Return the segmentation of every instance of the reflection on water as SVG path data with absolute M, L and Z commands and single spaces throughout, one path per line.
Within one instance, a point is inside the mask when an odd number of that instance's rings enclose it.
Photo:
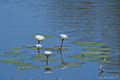
M 55 0 L 48 0 L 50 1 L 44 0 L 10 0 L 12 1 L 6 0 L 0 0 L 0 9 L 4 9 L 1 7 L 8 6 L 13 4 L 18 5 L 19 3 L 19 7 L 14 9 L 14 5 L 11 10 L 12 11 L 6 10 L 8 8 L 4 7 L 5 11 L 0 10 L 0 12 L 4 12 L 5 13 L 0 13 L 0 20 L 2 23 L 0 25 L 6 27 L 5 29 L 3 27 L 0 31 L 2 31 L 1 34 L 7 28 L 10 27 L 9 24 L 12 24 L 11 26 L 15 26 L 19 27 L 18 24 L 20 24 L 20 25 L 24 23 L 25 25 L 20 26 L 19 30 L 15 27 L 13 27 L 12 31 L 18 30 L 18 32 L 21 30 L 22 30 L 23 33 L 17 33 L 17 34 L 22 35 L 26 33 L 27 35 L 26 31 L 28 31 L 28 34 L 38 33 L 40 31 L 50 34 L 58 35 L 60 33 L 65 33 L 69 35 L 71 41 L 95 41 L 100 42 L 107 43 L 107 46 L 103 46 L 106 47 L 114 48 L 113 52 L 112 50 L 111 52 L 113 56 L 109 58 L 112 62 L 111 64 L 105 64 L 104 67 L 104 72 L 107 72 L 104 74 L 109 74 L 116 75 L 120 76 L 120 50 L 120 0 L 85 0 L 87 1 L 79 0 L 61 0 L 63 1 Z M 21 6 L 23 6 L 22 9 L 20 7 L 21 14 L 15 13 L 14 10 L 19 10 L 20 5 Z M 24 18 L 25 15 L 26 15 L 25 20 L 25 21 L 20 17 Z M 7 26 L 5 22 L 9 23 L 7 22 L 11 21 L 10 22 Z M 7 36 L 10 32 L 11 35 L 11 31 L 8 31 L 8 34 L 6 33 Z M 14 24 L 12 23 L 17 20 L 16 24 Z M 24 27 L 26 26 L 31 26 L 28 28 Z M 32 30 L 37 31 L 32 33 Z M 25 10 L 28 10 L 28 12 L 25 12 Z M 46 29 L 43 29 L 43 25 L 44 27 Z M 15 17 L 15 20 L 13 20 L 14 19 Z M 24 30 L 21 29 L 26 29 Z M 30 30 L 31 28 L 31 32 Z

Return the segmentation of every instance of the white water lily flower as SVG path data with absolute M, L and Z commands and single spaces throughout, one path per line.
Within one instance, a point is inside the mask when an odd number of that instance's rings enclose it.
M 36 44 L 37 49 L 38 48 L 42 48 L 42 45 L 40 44 Z
M 60 34 L 60 38 L 63 40 L 67 39 L 68 37 L 68 36 L 64 34 Z
M 50 51 L 45 51 L 45 53 L 44 51 L 45 55 L 49 55 L 53 53 Z
M 45 37 L 41 35 L 35 35 L 36 40 L 40 41 L 45 39 Z

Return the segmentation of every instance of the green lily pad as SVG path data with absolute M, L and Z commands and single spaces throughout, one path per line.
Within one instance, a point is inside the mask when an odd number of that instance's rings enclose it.
M 32 63 L 22 62 L 20 62 L 24 60 L 0 60 L 0 62 L 5 62 L 5 64 L 9 64 L 20 65 L 24 65 L 24 66 L 28 65 L 32 65 Z
M 43 68 L 58 68 L 58 66 L 50 65 L 43 65 L 39 67 Z
M 76 66 L 80 66 L 85 63 L 82 62 L 65 62 L 60 65 L 62 66 L 72 66 L 72 67 Z
M 48 61 L 60 61 L 62 59 L 58 58 L 54 58 L 56 59 L 48 59 Z M 42 61 L 46 61 L 46 59 L 42 59 Z
M 46 61 L 46 58 L 40 57 L 42 58 L 38 57 L 33 57 L 29 59 L 37 60 Z
M 77 60 L 81 60 L 88 61 L 97 61 L 97 59 L 91 58 L 77 58 Z
M 9 47 L 9 49 L 22 49 L 24 47 Z
M 22 55 L 16 54 L 18 55 L 14 55 L 14 57 L 24 57 L 33 56 L 31 55 Z
M 96 46 L 101 45 L 105 45 L 107 44 L 96 42 L 89 42 L 81 41 L 77 41 L 75 42 L 71 42 L 74 44 L 82 46 Z
M 22 69 L 32 69 L 39 68 L 39 66 L 25 66 L 23 67 L 18 67 L 17 70 Z
M 25 51 L 12 51 L 10 52 L 5 52 L 5 54 L 9 54 L 18 53 L 28 53 Z
M 111 55 L 91 55 L 91 57 L 103 58 L 105 57 L 108 58 L 106 57 L 111 57 Z
M 110 48 L 84 48 L 86 49 L 82 49 L 84 50 L 97 51 L 109 51 L 114 49 Z
M 1 57 L 6 57 L 11 56 L 15 56 L 17 54 L 0 54 Z
M 86 56 L 82 54 L 75 54 L 74 56 L 70 56 L 67 58 L 84 58 Z
M 55 36 L 49 35 L 41 35 L 45 37 L 46 38 L 50 38 Z M 35 37 L 35 35 L 32 35 L 32 37 Z
M 96 61 L 98 59 L 91 58 L 87 58 L 85 57 L 90 56 L 88 55 L 76 54 L 74 56 L 70 56 L 67 58 L 77 58 L 75 59 L 79 60 L 92 61 Z
M 43 53 L 39 53 L 38 55 L 38 52 L 35 56 L 34 54 L 32 58 L 29 59 L 39 60 L 44 61 L 46 61 L 47 58 L 45 54 Z M 56 56 L 52 54 L 51 54 L 49 57 Z
M 44 50 L 47 50 L 58 51 L 61 49 L 59 48 L 47 48 Z M 68 50 L 66 48 L 62 48 L 62 50 Z
M 113 61 L 108 60 L 110 61 L 104 61 L 104 63 L 111 63 Z M 103 61 L 97 60 L 93 61 L 96 62 L 103 63 Z
M 9 61 L 5 62 L 5 64 L 13 64 L 21 62 L 22 61 Z
M 103 61 L 97 59 L 91 58 L 77 58 L 77 60 L 90 61 L 94 62 L 103 63 Z M 104 63 L 111 63 L 111 61 L 104 61 Z
M 25 51 L 13 51 L 11 52 L 5 52 L 4 54 L 0 54 L 0 56 L 6 57 L 11 56 L 16 56 L 22 53 L 28 53 Z
M 36 46 L 24 45 L 22 46 L 25 47 L 29 49 L 37 49 Z M 44 48 L 39 48 L 42 49 Z
M 81 52 L 79 53 L 86 54 L 111 54 L 108 52 Z
M 18 60 L 6 59 L 1 59 L 0 62 L 19 62 L 24 60 Z
M 57 61 L 62 60 L 58 58 L 54 58 L 56 59 L 48 59 L 48 61 Z
M 87 54 L 84 55 L 80 54 L 75 54 L 74 56 L 70 56 L 67 58 L 76 58 L 78 60 L 89 61 L 98 62 L 102 62 L 104 61 L 97 60 L 100 58 L 106 58 L 104 57 L 108 58 L 106 57 L 111 57 L 111 55 L 99 55 Z M 112 62 L 110 61 L 105 61 L 105 63 Z M 95 57 L 98 58 L 98 59 L 95 59 Z
M 29 69 L 42 68 L 58 68 L 58 66 L 50 65 L 46 66 L 48 65 L 44 65 L 40 66 L 30 66 L 18 67 L 17 70 L 22 69 Z
M 32 65 L 32 63 L 24 62 L 17 62 L 19 63 L 14 63 L 14 65 L 15 65 L 22 66 L 20 65 L 25 66 Z

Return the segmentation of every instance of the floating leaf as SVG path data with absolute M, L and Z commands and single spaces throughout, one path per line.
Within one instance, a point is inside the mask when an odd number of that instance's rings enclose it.
M 81 60 L 88 61 L 97 61 L 97 59 L 91 58 L 77 58 L 77 60 Z
M 24 60 L 17 60 L 5 59 L 1 59 L 0 62 L 19 62 Z
M 61 46 L 55 46 L 53 47 L 57 48 L 61 48 Z M 62 46 L 63 47 L 72 47 L 70 46 Z
M 89 55 L 92 57 L 102 58 L 107 57 L 111 57 L 111 55 Z
M 79 53 L 86 54 L 111 54 L 108 52 L 81 52 Z
M 59 48 L 47 48 L 44 50 L 47 50 L 58 51 L 61 49 Z M 68 50 L 66 48 L 62 48 L 62 50 Z
M 25 51 L 13 51 L 11 52 L 5 52 L 4 54 L 0 54 L 0 56 L 6 57 L 11 56 L 16 56 L 22 53 L 28 53 Z
M 4 60 L 0 60 L 0 62 L 5 62 L 5 64 L 9 64 L 20 65 L 25 65 L 23 66 L 28 65 L 32 65 L 32 63 L 22 62 L 20 62 L 24 60 L 12 60 L 2 59 Z
M 81 60 L 88 61 L 96 62 L 103 63 L 103 61 L 97 59 L 91 58 L 77 58 L 77 60 Z M 104 63 L 110 63 L 112 61 L 104 61 Z
M 17 70 L 22 69 L 32 69 L 39 68 L 39 66 L 26 66 L 24 67 L 18 67 Z
M 24 66 L 28 65 L 32 65 L 32 63 L 24 62 L 20 62 L 24 60 L 11 60 L 3 59 L 1 60 L 0 61 L 1 62 L 5 62 L 5 64 L 9 64 L 20 65 L 24 65 Z
M 62 66 L 80 66 L 85 63 L 82 62 L 65 62 L 60 65 Z
M 32 65 L 32 63 L 24 62 L 17 62 L 19 63 L 14 63 L 14 65 L 20 65 L 18 66 L 22 65 L 23 66 Z
M 82 50 L 86 50 L 97 51 L 105 51 L 114 50 L 111 48 L 87 48 Z
M 56 59 L 48 59 L 48 61 L 57 61 L 62 60 L 58 58 L 54 58 Z
M 14 57 L 24 57 L 33 56 L 31 55 L 22 55 L 16 54 L 18 55 L 14 55 Z
M 43 65 L 39 67 L 43 68 L 58 68 L 58 66 L 50 65 Z
M 82 54 L 75 54 L 74 56 L 70 56 L 67 58 L 82 58 L 86 56 Z
M 9 61 L 5 62 L 5 64 L 13 64 L 21 62 L 19 61 Z
M 77 41 L 75 42 L 71 42 L 74 44 L 82 46 L 93 46 L 102 45 L 106 45 L 104 43 L 94 42 L 89 42 L 81 41 Z
M 40 54 L 36 53 L 38 54 L 34 53 L 37 54 L 32 56 L 34 57 L 30 58 L 36 60 L 46 61 L 47 58 L 45 54 L 43 53 L 38 53 Z M 56 56 L 52 54 L 51 54 L 49 57 Z
M 24 47 L 9 47 L 9 49 L 22 49 Z
M 15 56 L 17 54 L 0 54 L 0 56 L 5 57 L 11 56 Z
M 93 61 L 96 62 L 103 63 L 103 61 L 97 60 Z M 113 61 L 104 61 L 104 63 L 111 63 Z
M 62 60 L 58 58 L 54 58 L 56 59 L 48 59 L 48 61 L 57 61 Z M 46 61 L 46 59 L 42 59 L 42 61 Z
M 58 68 L 58 66 L 50 65 L 46 66 L 48 65 L 43 65 L 41 66 L 28 66 L 22 67 L 18 67 L 17 70 L 22 69 L 29 69 L 42 68 Z
M 46 61 L 46 58 L 40 57 L 42 58 L 38 57 L 31 57 L 33 58 L 29 58 L 32 59 L 37 60 Z
M 18 53 L 28 53 L 25 51 L 13 51 L 11 52 L 5 52 L 5 54 L 9 54 Z
M 25 47 L 29 49 L 37 49 L 36 46 L 24 45 L 22 46 Z M 42 49 L 44 48 L 39 48 Z
M 46 38 L 50 38 L 55 36 L 49 35 L 41 35 L 45 37 Z M 35 35 L 32 35 L 32 37 L 35 37 Z

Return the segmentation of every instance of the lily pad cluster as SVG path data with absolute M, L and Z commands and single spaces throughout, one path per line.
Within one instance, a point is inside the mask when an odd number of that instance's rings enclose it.
M 114 49 L 110 48 L 105 47 L 105 48 L 101 46 L 107 45 L 104 43 L 95 42 L 91 42 L 85 41 L 87 42 L 83 41 L 78 41 L 76 42 L 72 42 L 73 44 L 84 47 L 89 47 L 87 48 L 82 48 L 84 49 L 81 49 L 85 51 L 78 53 L 80 54 L 76 54 L 73 56 L 69 56 L 69 58 L 76 58 L 78 60 L 92 61 L 95 62 L 101 62 L 102 64 L 103 60 L 101 59 L 111 57 L 110 51 Z M 112 61 L 107 60 L 104 62 L 108 63 Z M 93 47 L 96 46 L 95 48 Z M 97 47 L 99 48 L 96 48 Z
M 18 49 L 16 50 L 25 48 L 28 49 L 35 50 L 39 53 L 28 53 L 25 51 L 16 51 L 6 52 L 2 54 L 0 54 L 0 57 L 26 57 L 33 61 L 33 60 L 36 61 L 36 60 L 38 61 L 42 61 L 46 62 L 46 65 L 33 65 L 34 63 L 29 62 L 25 62 L 25 60 L 18 60 L 2 59 L 0 61 L 1 64 L 2 62 L 6 64 L 13 64 L 19 66 L 17 69 L 17 70 L 22 69 L 27 69 L 44 68 L 60 68 L 60 66 L 63 67 L 75 67 L 80 66 L 85 63 L 81 62 L 64 62 L 63 59 L 62 51 L 68 50 L 67 48 L 63 48 L 63 41 L 67 39 L 68 37 L 68 36 L 64 34 L 60 34 L 60 39 L 62 40 L 61 44 L 62 45 L 58 47 L 48 48 L 39 47 L 40 44 L 41 46 L 41 41 L 45 39 L 46 38 L 50 38 L 55 36 L 49 35 L 32 35 L 32 37 L 33 37 L 38 41 L 37 48 L 34 44 L 34 46 L 28 45 L 24 45 L 21 47 L 9 47 L 9 49 L 13 49 L 11 50 Z M 85 51 L 78 53 L 80 54 L 76 54 L 72 56 L 68 56 L 68 58 L 76 58 L 77 60 L 90 61 L 97 62 L 101 62 L 101 63 L 103 62 L 102 59 L 105 58 L 111 57 L 110 51 L 114 49 L 110 48 L 92 48 L 95 46 L 101 46 L 99 47 L 106 45 L 105 43 L 93 42 L 89 42 L 81 41 L 83 42 L 78 41 L 77 42 L 73 42 L 73 44 L 83 47 L 87 47 L 89 48 L 82 49 Z M 52 54 L 48 55 L 42 52 L 39 51 L 41 50 L 47 50 L 47 52 L 49 51 L 53 52 L 58 51 L 56 52 L 60 53 L 60 58 L 52 58 L 56 56 Z M 63 62 L 59 65 L 61 66 L 49 65 L 48 66 L 48 61 L 60 61 Z M 107 60 L 109 61 L 106 60 L 105 62 L 108 63 L 112 61 Z M 49 59 L 47 58 L 50 57 Z M 25 54 L 26 53 L 28 54 Z
M 85 51 L 78 53 L 80 54 L 76 54 L 73 56 L 69 56 L 69 58 L 76 58 L 78 60 L 92 61 L 95 62 L 101 62 L 102 63 L 103 62 L 102 59 L 105 58 L 111 57 L 110 51 L 114 49 L 110 48 L 100 48 L 102 47 L 98 48 L 94 48 L 93 46 L 97 46 L 102 45 L 100 46 L 105 45 L 104 43 L 92 42 L 73 42 L 73 44 L 79 45 L 82 46 L 86 46 L 90 48 L 84 48 L 83 50 L 85 50 Z M 110 61 L 104 61 L 107 63 L 112 62 Z M 93 47 L 91 48 L 89 47 Z

